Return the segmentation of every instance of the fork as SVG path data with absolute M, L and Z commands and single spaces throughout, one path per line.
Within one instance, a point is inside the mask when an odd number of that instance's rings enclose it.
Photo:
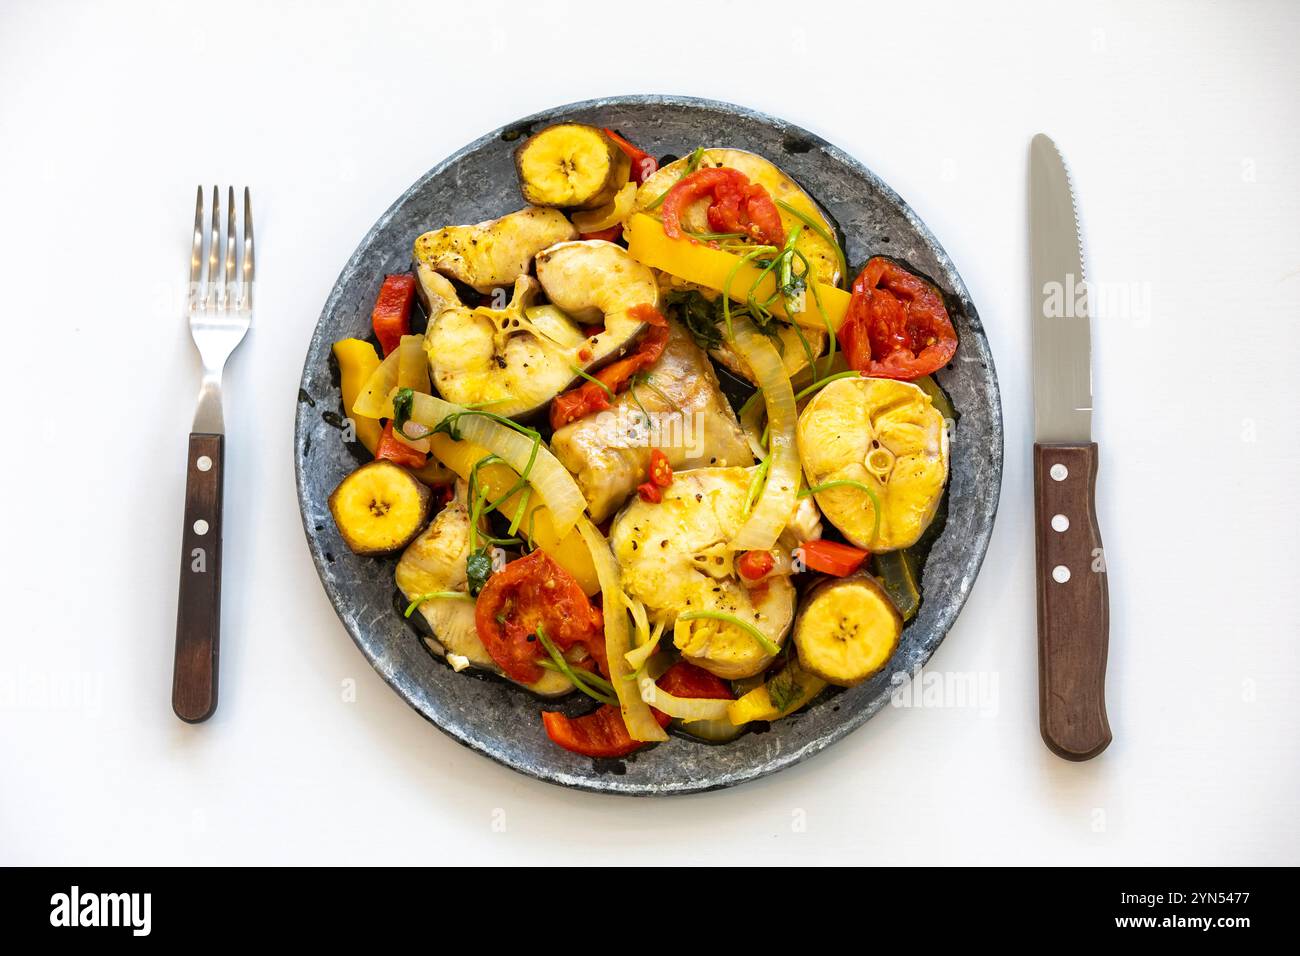
M 249 189 L 244 188 L 243 248 L 237 270 L 235 193 L 232 186 L 228 190 L 226 239 L 223 253 L 219 189 L 213 186 L 210 237 L 204 281 L 204 195 L 202 185 L 197 190 L 187 316 L 192 336 L 202 361 L 203 373 L 196 412 L 189 440 L 172 699 L 173 710 L 181 720 L 192 723 L 203 722 L 215 712 L 218 696 L 224 435 L 221 383 L 225 363 L 245 336 L 251 324 L 254 269 L 253 227 Z

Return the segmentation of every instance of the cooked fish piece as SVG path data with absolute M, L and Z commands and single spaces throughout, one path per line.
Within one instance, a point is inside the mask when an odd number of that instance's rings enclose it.
M 591 518 L 599 523 L 614 512 L 646 477 L 652 448 L 663 451 L 674 469 L 689 469 L 708 465 L 737 466 L 752 464 L 753 456 L 734 413 L 722 393 L 712 366 L 684 328 L 673 320 L 664 353 L 648 371 L 647 377 L 616 397 L 609 410 L 570 423 L 555 432 L 550 446 L 559 460 L 574 476 L 588 501 Z
M 620 356 L 646 326 L 627 311 L 637 305 L 658 306 L 658 287 L 651 269 L 633 260 L 621 246 L 603 241 L 563 242 L 537 254 L 537 279 L 524 274 L 514 280 L 514 295 L 504 308 L 463 306 L 448 281 L 428 266 L 418 271 L 426 299 L 430 304 L 430 324 L 425 338 L 435 386 L 444 399 L 461 405 L 484 403 L 496 414 L 512 417 L 530 415 L 580 378 L 578 370 L 588 371 Z M 577 323 L 600 322 L 604 328 L 590 336 Z M 539 292 L 544 289 L 554 308 L 533 305 Z
M 472 225 L 449 226 L 420 235 L 414 243 L 414 258 L 417 264 L 452 277 L 486 294 L 498 288 L 510 288 L 519 277 L 528 273 L 534 256 L 543 249 L 562 241 L 577 238 L 577 230 L 560 211 L 548 208 L 529 207 L 499 218 Z
M 855 545 L 873 552 L 889 551 L 914 545 L 935 516 L 948 475 L 949 441 L 944 419 L 923 389 L 909 382 L 872 378 L 848 378 L 829 383 L 812 398 L 799 417 L 797 432 L 798 447 L 809 487 L 825 489 L 814 493 L 822 514 Z
M 689 611 L 716 611 L 748 621 L 779 647 L 789 631 L 794 617 L 795 591 L 788 577 L 772 575 L 751 588 L 738 576 L 727 544 L 744 521 L 744 501 L 756 468 L 714 467 L 679 472 L 656 505 L 634 498 L 611 525 L 610 542 L 623 570 L 622 584 L 626 592 L 642 601 L 653 619 L 672 627 L 681 613 Z M 674 642 L 685 658 L 721 677 L 735 680 L 762 672 L 773 659 L 750 633 L 729 622 L 697 618 L 674 628 Z
M 398 563 L 395 575 L 397 585 L 409 602 L 420 596 L 440 592 L 468 593 L 466 562 L 469 552 L 470 519 L 466 502 L 467 488 L 465 481 L 457 481 L 454 500 L 446 505 L 425 531 L 408 546 Z M 469 665 L 501 674 L 500 669 L 484 647 L 476 630 L 474 601 L 457 598 L 437 597 L 424 601 L 418 608 L 436 637 L 425 640 L 436 654 L 467 659 Z M 560 674 L 549 671 L 536 683 L 523 686 L 543 696 L 556 696 L 573 690 L 572 684 Z

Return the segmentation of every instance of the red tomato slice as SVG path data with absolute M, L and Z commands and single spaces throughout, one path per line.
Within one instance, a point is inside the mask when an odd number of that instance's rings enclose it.
M 595 376 L 606 388 L 589 381 L 556 397 L 551 403 L 550 418 L 552 428 L 556 430 L 570 422 L 610 407 L 609 397 L 606 389 L 616 394 L 625 389 L 633 375 L 654 364 L 662 354 L 668 340 L 668 328 L 661 314 L 651 306 L 634 306 L 628 313 L 651 324 L 635 352 L 604 367 Z M 664 323 L 656 324 L 644 316 L 651 312 Z M 642 308 L 649 311 L 643 314 L 637 314 Z
M 819 539 L 806 542 L 801 546 L 804 564 L 810 569 L 841 577 L 854 573 L 869 556 L 869 552 L 842 543 Z
M 656 307 L 647 303 L 635 305 L 628 309 L 628 314 L 636 320 L 654 326 L 667 327 L 667 319 Z
M 560 651 L 582 643 L 603 674 L 607 674 L 602 612 L 593 606 L 575 579 L 543 551 L 537 550 L 506 565 L 504 569 L 491 575 L 477 599 L 475 611 L 476 629 L 488 653 L 509 677 L 523 683 L 531 683 L 541 678 L 544 670 L 535 662 L 548 654 L 536 635 L 539 625 Z
M 939 291 L 931 284 L 888 259 L 874 256 L 866 265 L 853 283 L 849 310 L 837 336 L 850 365 L 867 376 L 909 380 L 933 373 L 951 360 L 957 349 L 957 337 Z
M 683 210 L 697 200 L 708 197 L 711 201 L 708 212 L 709 225 L 716 231 L 743 233 L 758 242 L 781 246 L 785 240 L 784 228 L 778 211 L 771 197 L 761 185 L 751 183 L 743 173 L 727 167 L 707 167 L 683 177 L 667 193 L 661 206 L 664 232 L 671 238 L 680 238 L 682 233 L 680 220 Z
M 553 742 L 567 750 L 590 757 L 613 758 L 627 756 L 645 744 L 631 738 L 627 731 L 619 707 L 606 704 L 589 714 L 574 719 L 557 712 L 541 712 L 546 733 Z M 653 712 L 661 726 L 666 726 L 670 718 L 657 711 Z
M 403 335 L 410 334 L 410 313 L 415 290 L 415 276 L 410 274 L 394 274 L 385 277 L 372 312 L 372 325 L 385 357 L 397 348 Z

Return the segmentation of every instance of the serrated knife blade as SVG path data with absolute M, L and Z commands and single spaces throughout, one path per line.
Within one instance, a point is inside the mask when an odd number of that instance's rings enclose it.
M 1102 752 L 1111 740 L 1104 695 L 1109 631 L 1107 573 L 1094 502 L 1099 447 L 1092 440 L 1092 405 L 1090 318 L 1076 200 L 1063 158 L 1051 139 L 1039 133 L 1031 142 L 1029 188 L 1035 442 L 1033 450 L 1039 666 L 1040 730 L 1048 749 L 1068 760 L 1087 760 Z
M 1030 143 L 1030 239 L 1032 282 L 1035 439 L 1040 442 L 1086 442 L 1091 440 L 1092 393 L 1090 333 L 1090 315 L 1076 200 L 1065 162 L 1052 139 L 1040 133 Z

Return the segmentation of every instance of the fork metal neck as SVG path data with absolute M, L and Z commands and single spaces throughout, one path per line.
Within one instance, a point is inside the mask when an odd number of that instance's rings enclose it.
M 205 368 L 199 392 L 197 407 L 191 432 L 198 434 L 224 434 L 221 386 L 221 369 L 213 370 Z

